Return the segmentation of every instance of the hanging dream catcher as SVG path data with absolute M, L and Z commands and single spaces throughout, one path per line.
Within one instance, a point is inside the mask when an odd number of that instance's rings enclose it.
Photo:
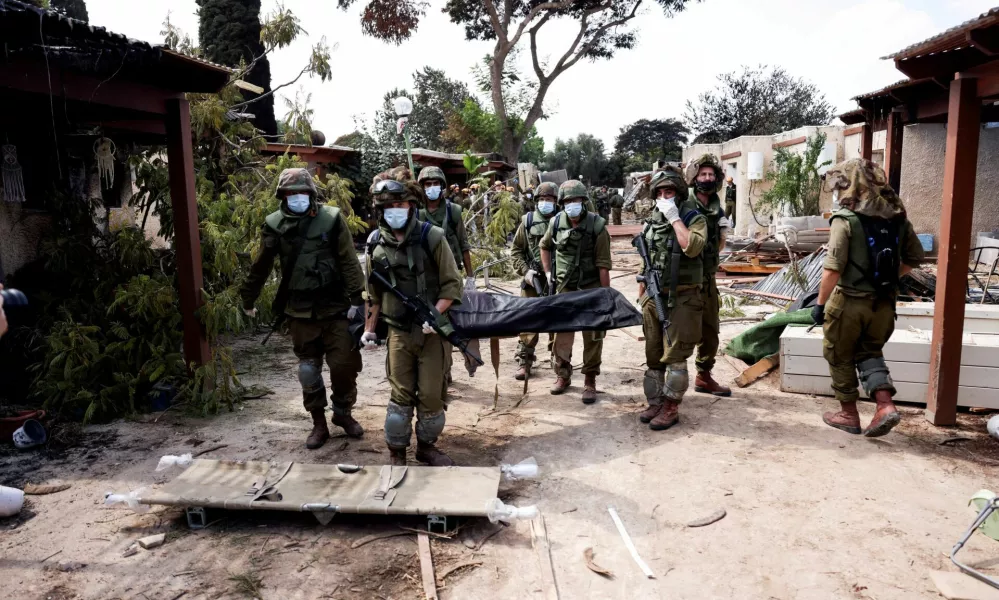
M 18 164 L 16 147 L 10 144 L 0 145 L 0 152 L 2 152 L 2 168 L 3 190 L 4 197 L 7 202 L 17 203 L 21 203 L 25 201 L 25 193 L 21 166 Z
M 114 182 L 114 159 L 116 152 L 116 148 L 113 141 L 105 137 L 101 137 L 95 141 L 94 148 L 94 153 L 97 163 L 98 171 L 102 180 L 106 182 L 106 189 L 112 189 Z

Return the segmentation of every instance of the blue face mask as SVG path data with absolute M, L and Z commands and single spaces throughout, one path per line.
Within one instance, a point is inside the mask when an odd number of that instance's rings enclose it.
M 538 205 L 539 211 L 544 215 L 548 215 L 554 212 L 555 205 L 554 202 L 548 201 L 540 201 Z
M 384 212 L 384 218 L 386 222 L 392 229 L 399 230 L 405 227 L 408 220 L 409 212 L 409 208 L 387 208 Z
M 433 201 L 439 199 L 441 192 L 441 187 L 436 185 L 425 189 L 426 194 L 428 199 Z
M 287 197 L 287 205 L 290 212 L 297 214 L 303 214 L 310 208 L 310 198 L 308 194 L 294 194 Z
M 565 211 L 567 215 L 571 218 L 575 218 L 579 216 L 582 212 L 583 207 L 581 202 L 573 202 L 565 205 Z

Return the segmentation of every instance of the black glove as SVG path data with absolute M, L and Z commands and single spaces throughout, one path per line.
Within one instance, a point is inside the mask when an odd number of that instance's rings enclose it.
M 825 320 L 824 309 L 824 304 L 817 304 L 812 308 L 811 315 L 813 320 L 816 325 L 823 325 Z

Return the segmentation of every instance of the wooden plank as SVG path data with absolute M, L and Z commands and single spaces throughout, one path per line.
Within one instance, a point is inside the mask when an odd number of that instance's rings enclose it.
M 728 262 L 730 263 L 722 263 L 719 268 L 726 273 L 755 274 L 771 274 L 780 271 L 784 265 L 757 265 L 742 263 Z
M 863 133 L 864 129 L 864 125 L 857 126 L 845 129 L 843 132 L 844 137 L 847 137 Z
M 532 544 L 537 554 L 541 570 L 544 598 L 548 600 L 559 600 L 559 595 L 555 579 L 546 524 L 543 515 L 539 515 L 531 521 Z
M 864 127 L 862 134 L 861 147 L 861 157 L 867 160 L 872 160 L 873 154 L 873 124 L 869 123 Z
M 975 79 L 958 78 L 951 82 L 949 100 L 942 206 L 942 215 L 939 239 L 939 257 L 935 303 L 938 309 L 934 319 L 932 356 L 930 362 L 930 380 L 928 388 L 926 418 L 936 425 L 956 425 L 956 396 L 962 352 L 962 341 L 968 261 L 970 248 L 979 145 L 981 104 L 977 97 L 977 83 Z
M 893 110 L 888 117 L 888 124 L 886 137 L 885 160 L 885 169 L 889 184 L 895 190 L 899 190 L 902 164 L 902 154 L 904 130 L 902 114 L 899 110 Z
M 727 161 L 733 159 L 738 158 L 742 156 L 742 152 L 739 151 L 734 152 L 722 155 L 720 159 L 723 161 Z
M 782 363 L 782 372 L 790 374 L 822 376 L 829 376 L 829 369 L 827 361 L 823 357 L 784 355 Z M 892 361 L 886 361 L 894 382 L 928 384 L 928 363 Z M 960 384 L 966 386 L 988 388 L 994 388 L 999 395 L 999 368 L 963 366 L 961 368 Z
M 736 385 L 741 388 L 746 387 L 779 366 L 781 363 L 780 352 L 762 359 L 743 371 L 735 380 Z
M 792 146 L 804 143 L 808 140 L 806 136 L 799 137 L 776 143 L 772 145 L 772 148 L 775 149 Z
M 780 390 L 785 392 L 806 394 L 822 396 L 834 396 L 830 377 L 788 374 L 782 374 Z M 959 386 L 957 397 L 957 405 L 965 407 L 977 407 L 999 409 L 999 395 L 994 388 L 981 388 L 966 386 Z M 923 384 L 903 382 L 896 382 L 895 386 L 898 393 L 895 397 L 896 401 L 922 404 L 926 396 L 927 385 Z M 862 388 L 858 388 L 861 397 L 867 397 Z
M 438 600 L 435 576 L 429 537 L 425 531 L 418 533 L 418 545 L 421 570 L 421 576 L 423 587 L 425 600 Z

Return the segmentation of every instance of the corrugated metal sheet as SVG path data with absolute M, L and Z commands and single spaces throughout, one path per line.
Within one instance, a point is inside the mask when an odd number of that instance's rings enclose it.
M 817 289 L 822 275 L 822 267 L 826 253 L 824 248 L 794 263 L 793 263 L 804 282 L 799 283 L 798 278 L 792 276 L 792 262 L 785 266 L 779 271 L 771 275 L 754 285 L 751 290 L 793 298 L 797 298 L 803 293 Z

